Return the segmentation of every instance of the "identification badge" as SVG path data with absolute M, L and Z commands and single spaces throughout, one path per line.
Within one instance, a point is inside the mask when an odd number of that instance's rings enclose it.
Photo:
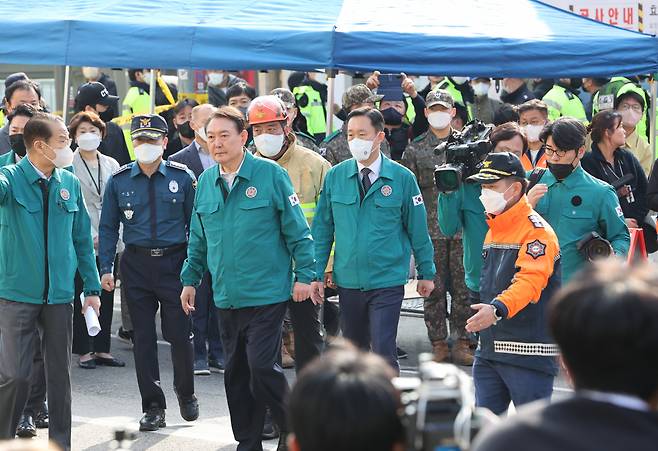
M 168 187 L 170 192 L 173 193 L 177 193 L 179 189 L 179 186 L 176 180 L 171 180 Z
M 257 188 L 253 186 L 251 186 L 246 189 L 245 194 L 248 198 L 254 198 L 257 194 Z
M 383 187 L 382 185 L 381 191 L 380 189 L 382 195 L 386 197 L 390 196 L 392 193 L 392 187 L 388 185 L 384 185 Z
M 65 188 L 62 188 L 60 191 L 60 198 L 61 196 L 62 200 L 67 201 L 70 199 L 70 195 L 69 191 Z

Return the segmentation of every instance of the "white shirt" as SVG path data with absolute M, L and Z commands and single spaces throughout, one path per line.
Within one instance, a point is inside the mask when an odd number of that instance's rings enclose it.
M 535 165 L 537 161 L 537 157 L 540 150 L 540 149 L 536 150 L 530 150 L 531 157 L 532 159 L 531 164 L 532 162 L 533 166 Z
M 40 177 L 40 178 L 48 180 L 50 180 L 50 177 L 46 177 L 44 173 L 37 168 L 31 161 L 28 157 L 28 160 L 31 165 Z
M 650 411 L 650 407 L 648 403 L 638 397 L 632 395 L 619 393 L 612 393 L 590 390 L 579 390 L 577 393 L 582 396 L 591 400 L 612 404 L 618 407 L 640 411 Z
M 378 157 L 368 168 L 371 172 L 369 174 L 369 178 L 372 185 L 379 177 L 381 168 L 382 160 L 381 151 Z M 357 165 L 359 173 L 359 180 L 362 181 L 363 177 L 361 172 L 363 168 L 367 168 L 362 163 L 357 161 Z
M 231 190 L 234 183 L 236 177 L 240 170 L 245 158 L 244 154 L 243 152 L 243 157 L 241 162 L 239 166 L 235 172 L 229 173 L 225 172 L 222 166 L 220 164 L 219 170 L 222 177 L 226 182 L 228 186 L 228 189 Z
M 217 164 L 215 160 L 210 156 L 210 154 L 203 150 L 200 144 L 195 140 L 193 142 L 198 153 L 203 169 L 205 170 Z

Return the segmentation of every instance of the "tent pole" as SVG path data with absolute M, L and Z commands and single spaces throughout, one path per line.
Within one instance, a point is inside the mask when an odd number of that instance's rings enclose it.
M 64 81 L 63 97 L 62 110 L 62 118 L 65 124 L 67 121 L 68 106 L 69 94 L 69 88 L 70 66 L 68 65 L 65 66 Z
M 326 118 L 326 135 L 328 136 L 332 133 L 333 129 L 333 107 L 334 103 L 335 83 L 335 79 L 337 72 L 335 69 L 327 69 L 326 72 L 328 79 L 328 93 L 327 97 Z
M 656 153 L 656 108 L 657 92 L 658 90 L 656 78 L 658 77 L 658 73 L 652 75 L 650 79 L 651 102 L 650 115 L 650 145 L 653 150 L 655 159 Z
M 150 114 L 155 114 L 156 92 L 156 88 L 157 76 L 155 68 L 150 70 L 151 75 L 149 91 L 150 97 Z

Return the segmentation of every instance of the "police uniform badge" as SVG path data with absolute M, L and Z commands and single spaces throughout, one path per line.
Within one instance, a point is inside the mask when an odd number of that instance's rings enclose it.
M 392 193 L 392 187 L 388 185 L 384 185 L 380 190 L 382 195 L 386 197 L 390 196 Z
M 134 210 L 130 209 L 127 209 L 123 211 L 124 215 L 127 221 L 132 219 L 134 214 Z
M 173 193 L 177 193 L 179 189 L 179 186 L 176 180 L 171 180 L 169 183 L 168 187 L 170 192 Z
M 146 118 L 140 118 L 140 128 L 149 128 L 151 125 L 151 119 L 148 117 L 144 117 Z
M 248 198 L 254 198 L 257 194 L 257 188 L 253 186 L 251 186 L 246 189 L 245 194 Z
M 62 200 L 67 201 L 70 199 L 70 193 L 66 188 L 62 188 L 60 191 L 60 196 Z
M 526 254 L 530 255 L 535 260 L 540 257 L 545 255 L 546 245 L 537 239 L 527 244 Z

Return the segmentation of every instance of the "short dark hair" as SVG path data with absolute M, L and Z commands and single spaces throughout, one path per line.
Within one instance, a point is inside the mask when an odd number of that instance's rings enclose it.
M 136 74 L 137 72 L 141 72 L 144 73 L 145 71 L 145 69 L 141 68 L 143 69 L 129 69 L 128 72 L 129 80 L 132 81 L 136 81 Z
M 382 113 L 378 109 L 368 106 L 354 109 L 348 114 L 347 119 L 347 123 L 354 117 L 359 117 L 364 116 L 368 118 L 373 126 L 377 132 L 383 131 L 385 124 L 384 119 Z
M 570 117 L 561 117 L 547 124 L 541 132 L 539 137 L 542 142 L 546 143 L 549 136 L 552 136 L 554 142 L 557 147 L 562 150 L 579 150 L 585 143 L 587 133 L 587 129 L 580 120 Z
M 247 128 L 247 123 L 245 119 L 240 111 L 234 107 L 224 105 L 217 109 L 210 117 L 206 123 L 204 128 L 207 128 L 208 124 L 214 119 L 225 119 L 233 121 L 239 134 Z
M 592 141 L 597 144 L 601 142 L 605 136 L 605 132 L 609 130 L 613 131 L 620 126 L 622 119 L 621 114 L 613 110 L 607 110 L 597 113 L 592 119 L 592 121 L 587 128 L 587 129 L 591 136 Z
M 17 106 L 7 117 L 7 123 L 11 123 L 14 118 L 18 116 L 22 116 L 24 117 L 31 118 L 38 112 L 42 110 L 29 104 L 23 104 Z
M 15 92 L 20 90 L 24 91 L 28 91 L 33 90 L 39 99 L 41 99 L 40 91 L 37 85 L 33 81 L 22 79 L 24 80 L 19 80 L 11 84 L 5 91 L 5 99 L 9 102 Z
M 491 147 L 492 151 L 497 146 L 499 142 L 504 141 L 510 140 L 517 136 L 521 138 L 523 145 L 524 150 L 528 148 L 528 144 L 526 136 L 521 128 L 518 123 L 514 122 L 508 122 L 498 126 L 492 131 L 490 137 Z
M 357 350 L 351 346 L 343 345 L 336 349 L 331 350 L 308 365 L 301 373 L 291 393 L 289 403 L 289 425 L 297 440 L 302 451 L 374 451 L 391 450 L 395 443 L 404 443 L 404 431 L 398 412 L 400 405 L 399 396 L 391 381 L 395 374 L 389 365 L 379 356 Z
M 246 95 L 248 97 L 252 100 L 256 97 L 256 92 L 254 88 L 247 84 L 242 82 L 240 82 L 230 86 L 227 90 L 226 95 L 227 103 L 230 98 L 237 97 L 242 95 Z
M 62 122 L 62 119 L 54 114 L 42 112 L 37 112 L 25 125 L 23 134 L 23 138 L 27 149 L 31 149 L 35 141 L 40 139 L 46 141 L 52 137 L 52 132 L 50 124 L 54 122 Z
M 631 394 L 647 400 L 657 393 L 658 385 L 658 337 L 658 275 L 653 267 L 648 264 L 630 267 L 619 261 L 606 260 L 595 263 L 584 270 L 556 295 L 549 308 L 549 323 L 554 338 L 559 346 L 577 389 L 586 389 Z
M 538 99 L 531 99 L 516 107 L 519 116 L 527 111 L 536 110 L 543 114 L 544 116 L 548 117 L 548 106 L 542 101 Z
M 176 115 L 182 111 L 187 107 L 191 107 L 193 108 L 199 105 L 197 101 L 193 99 L 186 98 L 177 102 L 173 109 L 174 115 Z
M 623 100 L 627 98 L 632 98 L 638 102 L 642 107 L 644 111 L 645 107 L 645 99 L 638 93 L 633 91 L 629 91 L 622 94 L 615 98 L 614 104 L 614 108 L 617 109 Z
M 518 113 L 513 105 L 507 104 L 503 104 L 498 110 L 494 112 L 493 124 L 497 126 L 503 124 L 507 122 L 518 122 L 519 118 Z
M 79 126 L 83 123 L 88 123 L 98 128 L 101 133 L 101 137 L 106 137 L 106 125 L 104 121 L 103 122 L 97 113 L 84 111 L 78 113 L 72 117 L 68 127 L 71 137 L 75 138 L 76 133 Z
M 526 193 L 528 185 L 528 180 L 525 178 L 513 176 L 511 177 L 507 177 L 506 179 L 510 182 L 508 186 L 511 186 L 511 184 L 517 182 L 521 183 L 522 187 L 522 191 L 521 192 L 522 194 Z

